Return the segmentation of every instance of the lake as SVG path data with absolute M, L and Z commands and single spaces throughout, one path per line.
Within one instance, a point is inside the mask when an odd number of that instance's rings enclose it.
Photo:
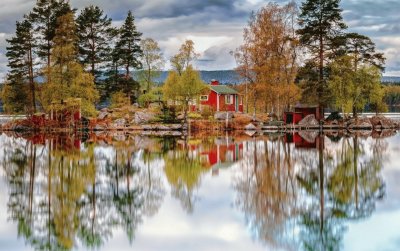
M 355 133 L 331 132 L 321 135 L 317 132 L 306 132 L 249 136 L 244 134 L 194 135 L 183 137 L 115 134 L 67 135 L 63 134 L 45 135 L 0 135 L 0 250 L 225 250 L 354 250 L 373 251 L 400 250 L 400 135 L 393 131 Z

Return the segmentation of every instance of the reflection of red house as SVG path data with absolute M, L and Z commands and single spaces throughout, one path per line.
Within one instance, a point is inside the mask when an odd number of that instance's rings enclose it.
M 226 165 L 230 165 L 236 162 L 242 158 L 243 154 L 243 143 L 237 143 L 230 141 L 225 141 L 221 143 L 217 140 L 216 144 L 214 144 L 212 148 L 207 150 L 200 153 L 202 159 L 206 162 L 212 167 L 218 167 Z
M 218 81 L 213 80 L 209 86 L 211 91 L 207 94 L 200 97 L 200 109 L 205 106 L 211 107 L 213 111 L 224 111 L 239 112 L 243 112 L 243 98 L 237 91 L 230 87 L 225 85 L 220 85 Z
M 298 132 L 294 133 L 289 133 L 285 134 L 285 143 L 294 143 L 296 148 L 313 149 L 318 149 L 319 145 L 323 147 L 324 144 L 323 139 L 323 135 L 322 137 L 320 136 L 316 137 L 313 142 L 310 142 L 310 140 L 307 140 L 301 136 Z
M 243 143 L 235 142 L 229 137 L 224 137 L 222 138 L 216 138 L 212 145 L 208 144 L 204 145 L 200 144 L 189 144 L 185 146 L 184 142 L 177 144 L 183 149 L 187 147 L 190 151 L 190 155 L 195 158 L 199 158 L 204 168 L 213 168 L 213 173 L 220 168 L 227 168 L 231 166 L 236 162 L 240 160 L 243 156 Z

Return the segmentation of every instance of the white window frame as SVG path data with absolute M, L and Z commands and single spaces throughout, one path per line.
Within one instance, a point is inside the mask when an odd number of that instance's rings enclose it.
M 233 105 L 233 98 L 234 100 L 233 95 L 225 95 L 225 104 L 231 105 L 232 103 Z
M 201 95 L 200 97 L 200 101 L 208 101 L 209 99 L 209 95 Z M 203 97 L 206 97 L 206 99 L 203 99 Z

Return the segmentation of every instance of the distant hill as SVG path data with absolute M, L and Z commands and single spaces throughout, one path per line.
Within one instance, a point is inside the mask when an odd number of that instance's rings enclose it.
M 204 82 L 209 83 L 213 80 L 217 80 L 222 84 L 237 84 L 242 82 L 240 77 L 235 71 L 231 70 L 224 70 L 220 71 L 200 71 L 200 73 L 201 77 Z M 158 83 L 163 83 L 167 77 L 168 73 L 167 71 L 163 71 L 162 73 L 161 71 L 161 76 L 154 81 Z
M 202 78 L 204 82 L 209 83 L 214 79 L 219 81 L 222 84 L 238 84 L 242 82 L 240 76 L 233 70 L 224 70 L 222 71 L 200 71 L 201 78 Z M 400 77 L 392 77 L 388 76 L 388 77 L 384 76 L 382 79 L 383 84 L 384 83 L 400 83 Z M 160 77 L 156 79 L 157 84 L 158 83 L 163 83 L 167 77 L 168 73 L 167 71 L 162 71 Z

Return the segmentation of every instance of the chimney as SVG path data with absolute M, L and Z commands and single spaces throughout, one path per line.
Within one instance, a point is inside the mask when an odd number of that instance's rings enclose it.
M 215 85 L 213 86 L 218 85 L 219 85 L 219 81 L 218 81 L 214 79 L 212 80 L 211 81 L 211 85 Z

